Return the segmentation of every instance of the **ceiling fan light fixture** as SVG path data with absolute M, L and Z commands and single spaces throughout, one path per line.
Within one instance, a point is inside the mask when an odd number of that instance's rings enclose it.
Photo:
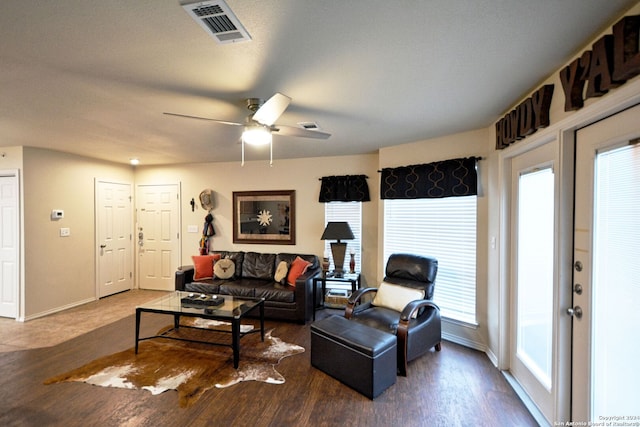
M 247 117 L 244 125 L 240 123 L 168 112 L 163 114 L 175 116 L 206 120 L 228 125 L 239 126 L 245 126 L 241 138 L 241 165 L 245 164 L 245 143 L 254 146 L 270 145 L 270 165 L 273 166 L 273 146 L 272 133 L 276 132 L 280 135 L 310 138 L 325 139 L 329 138 L 331 134 L 319 131 L 319 126 L 314 122 L 301 122 L 298 127 L 278 125 L 274 122 L 281 116 L 291 102 L 291 98 L 281 93 L 276 93 L 266 101 L 259 98 L 247 98 L 247 107 L 252 113 Z
M 271 131 L 268 126 L 258 125 L 253 125 L 251 126 L 246 126 L 243 132 L 242 137 L 242 141 L 250 145 L 257 146 L 266 145 L 272 143 L 272 136 Z

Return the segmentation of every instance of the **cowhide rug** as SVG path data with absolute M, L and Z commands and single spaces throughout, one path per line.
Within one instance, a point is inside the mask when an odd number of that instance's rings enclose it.
M 250 334 L 242 338 L 240 344 L 240 364 L 237 370 L 233 368 L 233 356 L 231 348 L 219 346 L 164 339 L 153 339 L 140 342 L 138 354 L 134 354 L 134 348 L 97 359 L 83 366 L 63 374 L 45 380 L 44 385 L 62 382 L 84 382 L 98 386 L 148 390 L 155 395 L 170 389 L 178 390 L 179 406 L 186 407 L 196 402 L 204 392 L 214 387 L 225 388 L 243 381 L 260 381 L 273 384 L 281 384 L 285 382 L 284 378 L 274 367 L 285 357 L 304 352 L 304 348 L 294 344 L 287 343 L 272 335 L 273 330 L 267 330 L 265 334 L 265 342 L 260 341 L 260 332 Z M 230 340 L 230 335 L 217 332 L 181 328 L 170 334 L 196 339 Z M 208 327 L 220 326 L 213 321 L 205 321 L 196 318 L 191 324 Z

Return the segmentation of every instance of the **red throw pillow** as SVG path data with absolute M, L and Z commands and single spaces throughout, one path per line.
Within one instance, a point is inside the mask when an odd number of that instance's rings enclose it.
M 194 280 L 210 279 L 213 278 L 213 269 L 215 262 L 221 258 L 220 254 L 214 254 L 210 255 L 204 255 L 192 256 L 192 260 L 194 265 Z
M 306 261 L 298 256 L 292 263 L 289 269 L 289 272 L 287 278 L 288 285 L 295 286 L 297 278 L 301 275 L 305 273 L 308 268 L 311 264 L 310 262 Z

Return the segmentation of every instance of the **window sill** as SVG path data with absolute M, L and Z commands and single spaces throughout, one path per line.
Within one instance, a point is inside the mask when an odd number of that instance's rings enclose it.
M 444 323 L 448 323 L 454 325 L 463 327 L 475 330 L 477 330 L 479 326 L 480 325 L 476 322 L 471 323 L 466 321 L 462 321 L 457 319 L 449 318 L 444 316 L 443 315 L 442 320 Z

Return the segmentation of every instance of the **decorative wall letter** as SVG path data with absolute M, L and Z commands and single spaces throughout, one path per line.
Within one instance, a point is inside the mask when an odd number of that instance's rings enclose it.
M 640 73 L 640 51 L 639 47 L 640 39 L 640 16 L 629 16 L 622 19 L 613 26 L 614 42 L 614 64 L 613 79 L 617 81 L 622 81 L 630 79 Z
M 554 89 L 554 85 L 545 85 L 536 91 L 532 96 L 521 103 L 513 110 L 496 123 L 496 149 L 503 149 L 518 140 L 533 133 L 538 129 L 549 125 L 549 111 Z
M 623 17 L 613 27 L 613 35 L 605 35 L 595 42 L 590 51 L 585 51 L 581 57 L 575 60 L 561 71 L 559 75 L 565 96 L 565 111 L 577 110 L 583 107 L 585 98 L 589 98 L 601 96 L 633 77 L 640 74 L 640 15 Z M 584 93 L 584 85 L 588 82 L 586 93 Z

